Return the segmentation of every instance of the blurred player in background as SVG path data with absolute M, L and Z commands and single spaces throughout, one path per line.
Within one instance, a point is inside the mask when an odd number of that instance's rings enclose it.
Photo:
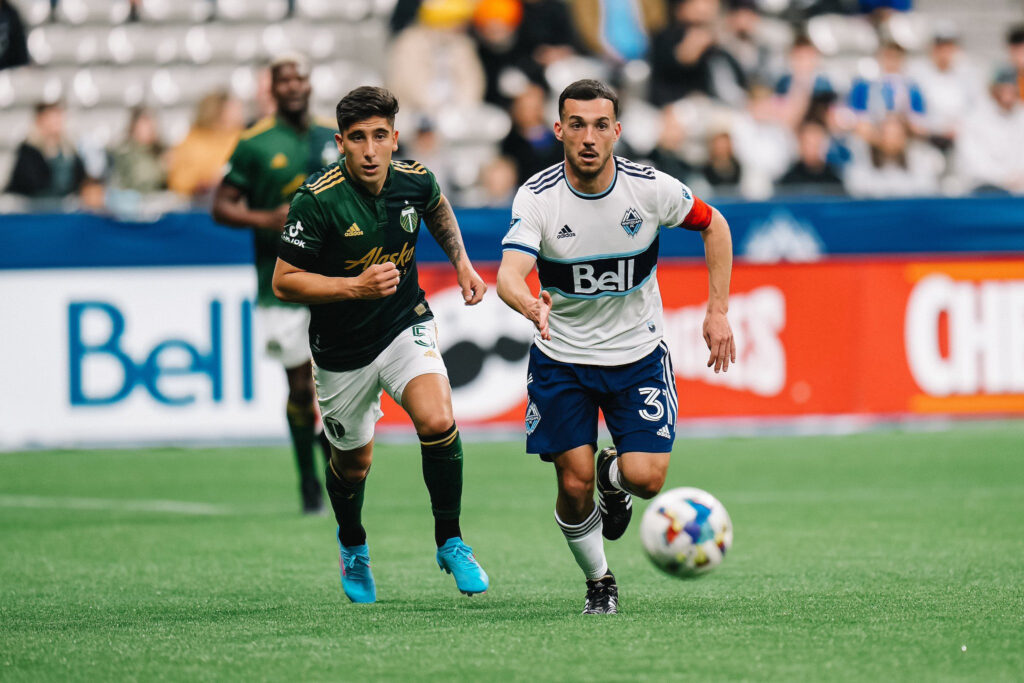
M 462 490 L 462 445 L 453 416 L 447 371 L 436 342 L 436 325 L 417 276 L 415 253 L 421 219 L 452 262 L 467 306 L 480 302 L 487 288 L 470 263 L 452 207 L 440 190 L 433 174 L 419 163 L 391 161 L 399 140 L 394 124 L 399 102 L 387 89 L 362 86 L 347 94 L 336 107 L 340 133 L 335 139 L 344 159 L 320 172 L 302 186 L 292 202 L 273 278 L 274 291 L 280 299 L 311 305 L 309 339 L 314 359 L 314 374 L 325 431 L 334 449 L 326 473 L 328 494 L 337 519 L 343 591 L 354 602 L 375 602 L 376 592 L 361 515 L 366 480 L 372 461 L 375 422 L 381 417 L 380 398 L 383 389 L 409 414 L 420 440 L 423 472 L 435 520 L 436 562 L 454 576 L 459 590 L 469 595 L 487 590 L 489 579 L 462 538 L 459 522 Z
M 555 133 L 564 146 L 565 161 L 535 175 L 516 194 L 498 277 L 498 294 L 512 308 L 534 322 L 537 329 L 527 375 L 528 406 L 526 416 L 527 450 L 554 464 L 558 483 L 555 518 L 588 581 L 583 614 L 617 613 L 618 588 L 606 560 L 602 535 L 613 541 L 624 533 L 631 517 L 631 494 L 650 499 L 659 492 L 665 480 L 674 438 L 678 404 L 673 369 L 663 335 L 662 305 L 656 275 L 660 226 L 681 227 L 701 232 L 710 278 L 708 307 L 703 329 L 715 372 L 726 371 L 735 358 L 735 345 L 727 314 L 732 258 L 730 228 L 721 214 L 694 196 L 687 187 L 667 174 L 611 154 L 621 131 L 616 93 L 596 80 L 580 80 L 568 86 L 560 95 Z M 595 465 L 600 409 L 616 446 L 602 450 Z M 525 279 L 536 263 L 542 291 L 534 297 Z M 594 504 L 595 471 L 601 506 Z
M 309 312 L 307 306 L 279 301 L 274 295 L 271 284 L 277 253 L 277 246 L 287 215 L 290 200 L 307 177 L 338 158 L 333 127 L 314 121 L 309 112 L 310 95 L 309 64 L 302 55 L 284 55 L 271 64 L 271 91 L 277 106 L 276 115 L 262 119 L 243 133 L 230 159 L 228 170 L 216 192 L 213 205 L 213 216 L 216 221 L 234 227 L 252 228 L 257 276 L 257 314 L 268 354 L 282 363 L 286 371 L 289 390 L 286 413 L 300 478 L 303 512 L 319 513 L 323 507 L 321 486 L 315 470 L 314 443 L 317 439 L 317 415 L 308 338 Z M 329 443 L 320 435 L 325 460 L 329 458 Z

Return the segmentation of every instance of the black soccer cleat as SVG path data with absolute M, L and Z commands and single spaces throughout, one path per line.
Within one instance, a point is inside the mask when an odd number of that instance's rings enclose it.
M 584 608 L 581 614 L 617 614 L 618 592 L 614 576 L 610 572 L 601 578 L 586 581 L 587 589 Z
M 602 535 L 609 540 L 616 540 L 624 534 L 630 522 L 632 513 L 632 499 L 631 495 L 615 487 L 611 483 L 609 475 L 610 464 L 619 456 L 615 448 L 609 447 L 600 452 L 597 459 L 597 478 L 598 500 L 602 521 Z

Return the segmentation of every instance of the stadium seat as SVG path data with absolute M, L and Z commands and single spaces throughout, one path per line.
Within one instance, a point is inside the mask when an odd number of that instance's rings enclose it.
M 217 19 L 231 21 L 276 22 L 285 18 L 288 12 L 288 0 L 217 0 Z
M 157 29 L 137 24 L 133 25 L 114 27 L 107 36 L 106 49 L 110 61 L 117 64 L 166 64 L 175 60 L 180 55 L 179 33 L 178 29 Z
M 196 102 L 204 95 L 216 89 L 229 89 L 233 66 L 209 66 L 199 69 L 178 65 L 155 70 L 149 82 L 148 95 L 154 98 L 154 103 L 167 106 L 183 105 Z
M 20 108 L 0 110 L 0 150 L 10 150 L 16 148 L 25 138 L 31 126 L 33 115 L 32 109 L 28 107 L 20 107 Z M 6 182 L 7 174 L 0 174 L 0 187 Z
M 383 85 L 383 80 L 378 72 L 350 62 L 337 62 L 333 64 L 320 64 L 313 67 L 311 75 L 311 81 L 316 111 L 333 111 L 339 99 L 350 90 L 361 85 Z
M 391 16 L 397 3 L 397 0 L 374 0 L 372 3 L 372 12 L 374 16 L 381 20 L 387 21 Z
M 83 69 L 74 74 L 69 85 L 71 104 L 86 108 L 105 105 L 127 107 L 134 106 L 143 102 L 145 98 L 149 81 L 150 70 L 142 68 L 129 68 L 99 67 L 92 69 Z
M 259 86 L 259 82 L 257 76 L 257 68 L 249 66 L 239 66 L 234 68 L 231 72 L 227 86 L 232 94 L 243 101 L 252 101 L 256 95 L 256 91 Z
M 141 18 L 147 22 L 190 23 L 200 23 L 213 17 L 214 3 L 209 0 L 145 0 L 141 5 Z
M 128 19 L 130 11 L 130 4 L 128 0 L 61 0 L 56 9 L 57 19 L 71 24 L 84 24 L 88 23 L 105 24 L 120 24 Z
M 70 108 L 67 117 L 67 127 L 69 131 L 73 131 L 74 137 L 80 141 L 88 140 L 88 146 L 103 148 L 117 144 L 123 140 L 126 135 L 128 122 L 128 110 L 120 107 L 87 110 Z
M 183 35 L 182 46 L 182 58 L 196 64 L 221 63 L 247 63 L 255 60 L 261 55 L 260 29 L 246 25 L 242 26 L 220 23 L 190 27 Z
M 339 20 L 350 22 L 362 21 L 367 18 L 373 13 L 374 7 L 371 0 L 346 0 L 342 3 L 335 0 L 296 0 L 296 15 L 302 17 L 316 21 Z
M 622 139 L 634 150 L 641 155 L 648 154 L 656 145 L 662 128 L 661 113 L 657 108 L 640 98 L 631 97 L 621 102 Z
M 376 69 L 387 62 L 386 51 L 389 40 L 388 28 L 384 24 L 378 21 L 368 21 L 349 26 L 347 31 L 338 37 L 338 48 L 342 51 L 342 55 L 347 59 Z
M 505 111 L 492 105 L 484 104 L 477 107 L 469 107 L 451 106 L 442 108 L 437 115 L 437 128 L 442 138 L 451 144 L 495 143 L 503 139 L 508 133 L 511 127 L 511 119 Z
M 340 48 L 340 38 L 336 29 L 329 26 L 321 26 L 293 20 L 286 25 L 286 30 L 299 32 L 304 38 L 305 43 L 299 43 L 301 50 L 315 61 L 322 61 L 336 57 L 336 49 Z
M 64 95 L 64 80 L 61 73 L 54 69 L 46 69 L 39 67 L 22 67 L 24 68 L 0 70 L 0 107 L 6 108 L 20 105 L 27 106 L 33 105 L 41 101 L 56 101 Z
M 21 16 L 27 27 L 31 27 L 40 25 L 48 21 L 51 15 L 51 4 L 50 0 L 21 0 L 18 4 Z
M 930 44 L 932 36 L 932 26 L 929 18 L 919 13 L 911 12 L 899 12 L 890 16 L 885 26 L 885 32 L 897 43 L 909 52 L 919 52 L 926 49 Z
M 560 92 L 571 83 L 579 79 L 588 78 L 603 80 L 608 80 L 610 69 L 607 65 L 595 59 L 579 56 L 575 56 L 556 61 L 548 66 L 545 70 L 545 79 L 552 92 Z
M 807 33 L 817 49 L 825 56 L 841 54 L 873 54 L 877 49 L 879 44 L 878 37 L 873 27 L 862 17 L 851 17 L 834 14 L 826 14 L 814 17 L 807 22 Z

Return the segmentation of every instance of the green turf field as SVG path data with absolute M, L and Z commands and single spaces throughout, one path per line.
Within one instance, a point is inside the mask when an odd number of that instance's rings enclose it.
M 289 454 L 285 448 L 0 453 L 0 680 L 511 680 L 665 680 L 670 678 L 789 680 L 1020 680 L 1024 673 L 1024 423 L 1002 423 L 928 433 L 877 433 L 838 437 L 678 440 L 668 485 L 695 485 L 712 491 L 727 505 L 736 528 L 734 549 L 717 572 L 689 583 L 660 575 L 641 554 L 635 524 L 608 552 L 621 589 L 620 615 L 582 618 L 583 583 L 552 517 L 554 482 L 550 466 L 522 454 L 520 444 L 469 444 L 462 530 L 493 579 L 488 595 L 464 598 L 434 564 L 431 519 L 415 446 L 379 446 L 368 487 L 366 519 L 380 602 L 370 606 L 351 606 L 340 592 L 333 519 L 299 517 Z

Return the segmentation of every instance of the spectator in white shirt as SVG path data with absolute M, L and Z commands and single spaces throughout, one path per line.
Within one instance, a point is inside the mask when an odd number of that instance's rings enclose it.
M 927 106 L 923 120 L 923 125 L 931 142 L 945 153 L 952 147 L 956 133 L 970 109 L 985 97 L 982 77 L 963 54 L 959 44 L 959 37 L 955 27 L 951 25 L 939 25 L 935 31 L 933 43 L 928 60 L 918 65 L 913 74 L 920 88 Z
M 734 117 L 731 132 L 736 157 L 744 170 L 740 189 L 744 197 L 751 199 L 764 199 L 771 195 L 773 185 L 789 168 L 796 155 L 796 142 L 792 130 L 783 123 L 779 104 L 770 88 L 761 84 L 755 84 L 748 92 L 746 110 L 739 113 Z
M 968 188 L 978 192 L 991 191 L 1024 192 L 1024 110 L 1017 96 L 1017 74 L 1012 68 L 1004 67 L 996 71 L 990 90 L 990 97 L 980 104 L 966 119 L 957 141 L 957 155 L 959 170 L 967 183 Z
M 854 141 L 853 159 L 843 180 L 851 196 L 876 198 L 933 195 L 939 192 L 939 177 L 943 167 L 941 154 L 927 144 L 911 139 L 908 124 L 902 116 L 892 113 L 881 120 L 871 132 L 870 143 L 859 139 Z

